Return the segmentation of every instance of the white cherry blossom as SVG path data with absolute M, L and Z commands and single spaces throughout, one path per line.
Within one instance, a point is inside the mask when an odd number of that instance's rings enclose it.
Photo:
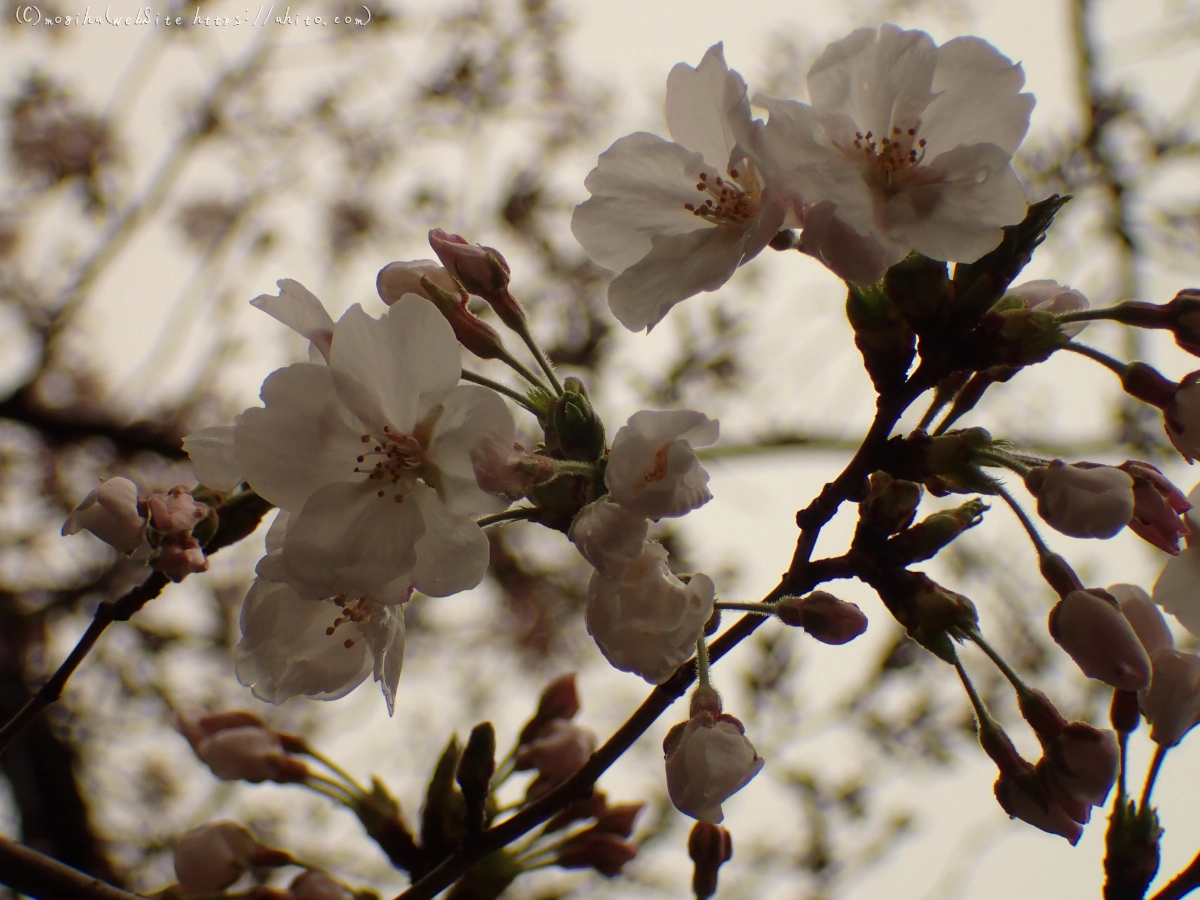
M 320 358 L 328 362 L 334 326 L 333 320 L 319 299 L 300 283 L 290 279 L 281 279 L 276 283 L 281 292 L 277 295 L 262 294 L 250 301 L 251 305 L 265 312 L 310 341 L 310 359 L 318 354 Z
M 614 437 L 605 472 L 605 481 L 614 500 L 627 510 L 648 519 L 680 516 L 707 503 L 712 496 L 707 487 L 709 477 L 692 448 L 708 446 L 718 440 L 719 423 L 698 412 L 690 410 L 658 411 L 644 410 L 633 415 Z
M 91 491 L 69 516 L 62 528 L 62 535 L 66 536 L 87 530 L 122 553 L 132 553 L 143 545 L 145 538 L 146 520 L 139 509 L 137 485 L 129 479 L 118 477 L 103 480 L 97 488 Z
M 604 577 L 619 580 L 630 564 L 640 556 L 645 545 L 649 524 L 646 518 L 624 508 L 608 494 L 583 507 L 575 517 L 570 526 L 568 536 L 585 559 Z
M 575 209 L 571 230 L 593 260 L 618 274 L 608 288 L 609 305 L 615 317 L 632 332 L 653 328 L 675 304 L 698 293 L 718 289 L 742 264 L 756 256 L 785 224 L 786 207 L 772 195 L 737 143 L 750 130 L 751 118 L 745 81 L 726 66 L 721 43 L 710 48 L 696 69 L 681 63 L 672 69 L 667 82 L 666 119 L 673 142 L 641 131 L 620 139 L 605 152 L 584 183 L 593 197 Z
M 697 820 L 716 824 L 723 820 L 722 803 L 752 780 L 763 767 L 764 761 L 744 734 L 742 723 L 733 716 L 700 711 L 683 726 L 672 730 L 664 744 L 666 755 L 666 777 L 669 796 L 676 808 Z
M 1003 226 L 1019 223 L 1027 212 L 1023 189 L 1011 167 L 1011 158 L 1026 132 L 1035 98 L 1021 92 L 1024 72 L 984 40 L 963 36 L 938 47 L 928 34 L 886 24 L 878 29 L 861 29 L 827 47 L 808 72 L 809 104 L 757 96 L 753 102 L 769 111 L 770 119 L 746 144 L 771 188 L 786 195 L 802 222 L 801 248 L 820 259 L 839 276 L 859 284 L 872 283 L 913 250 L 938 260 L 973 261 L 999 245 Z
M 715 586 L 707 575 L 697 572 L 686 586 L 668 570 L 666 549 L 657 542 L 646 543 L 640 556 L 630 564 L 619 581 L 594 573 L 588 587 L 586 619 L 587 628 L 608 661 L 617 669 L 637 674 L 653 685 L 662 683 L 691 655 L 714 608 Z

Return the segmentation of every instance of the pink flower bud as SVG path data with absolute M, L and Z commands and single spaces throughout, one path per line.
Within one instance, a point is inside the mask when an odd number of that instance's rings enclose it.
M 597 833 L 610 834 L 624 838 L 628 838 L 634 830 L 636 820 L 646 804 L 638 802 L 614 805 L 596 817 L 596 822 L 589 830 Z
M 174 853 L 174 869 L 182 892 L 187 896 L 219 893 L 237 881 L 250 865 L 251 858 L 259 846 L 248 830 L 230 821 L 222 821 L 202 826 L 186 833 L 177 841 Z
M 288 890 L 293 900 L 354 900 L 354 895 L 344 886 L 325 873 L 306 871 L 297 876 L 291 883 Z
M 1086 467 L 1069 466 L 1056 459 L 1049 466 L 1032 470 L 1025 478 L 1026 486 L 1037 498 L 1038 513 L 1051 527 L 1072 537 L 1105 539 L 1113 537 L 1128 523 L 1134 512 L 1133 478 L 1115 467 L 1106 466 Z
M 1103 806 L 1116 778 L 1119 762 L 1119 751 L 1116 735 L 1111 730 L 1101 730 L 1081 722 L 1072 722 L 1065 727 L 1054 742 L 1047 747 L 1045 755 L 1055 781 L 1069 797 L 1078 802 L 1096 806 Z
M 1051 279 L 1042 279 L 1027 282 L 1009 289 L 1008 295 L 1017 298 L 1029 309 L 1036 312 L 1047 312 L 1060 314 L 1089 308 L 1088 299 L 1078 291 L 1061 285 Z M 1083 321 L 1060 325 L 1061 332 L 1068 337 L 1076 337 L 1089 323 Z
M 1138 691 L 1150 684 L 1150 660 L 1132 627 L 1121 613 L 1118 603 L 1103 591 L 1093 590 L 1074 591 L 1056 605 L 1050 613 L 1049 628 L 1051 636 L 1071 657 L 1087 676 L 1104 682 L 1120 690 Z
M 694 863 L 693 892 L 698 900 L 706 900 L 717 892 L 719 867 L 731 859 L 733 851 L 731 835 L 724 827 L 699 820 L 693 827 L 688 840 L 688 854 Z
M 569 528 L 568 537 L 576 546 L 582 556 L 605 578 L 619 580 L 633 561 L 639 557 L 645 545 L 649 524 L 646 518 L 624 508 L 609 496 L 605 496 L 583 507 L 575 517 Z
M 1174 747 L 1200 720 L 1200 657 L 1178 651 L 1170 647 L 1162 647 L 1152 654 L 1153 676 L 1149 688 L 1139 695 L 1141 708 L 1152 727 L 1150 738 L 1162 747 Z
M 547 724 L 534 740 L 520 748 L 514 760 L 516 770 L 536 769 L 551 787 L 563 782 L 573 775 L 585 764 L 597 747 L 597 738 L 592 731 L 562 719 L 555 719 Z
M 143 544 L 146 522 L 139 510 L 137 487 L 130 479 L 118 477 L 103 480 L 97 488 L 90 492 L 68 518 L 62 528 L 62 535 L 71 535 L 85 529 L 123 553 L 132 553 Z
M 449 273 L 471 293 L 481 297 L 490 305 L 504 324 L 519 333 L 526 329 L 525 311 L 509 292 L 510 270 L 502 255 L 492 248 L 471 244 L 459 235 L 449 234 L 441 229 L 435 229 L 429 232 L 429 243 Z
M 179 583 L 189 574 L 208 571 L 209 563 L 198 541 L 188 533 L 181 536 L 175 536 L 166 542 L 151 555 L 148 561 L 152 568 L 165 574 L 174 582 Z
M 478 485 L 485 492 L 503 496 L 510 500 L 515 500 L 525 496 L 535 487 L 552 479 L 557 471 L 557 462 L 549 457 L 527 453 L 521 445 L 507 442 L 493 434 L 480 441 L 469 453 Z
M 555 862 L 563 868 L 592 868 L 609 878 L 619 875 L 624 866 L 638 855 L 638 848 L 614 835 L 589 833 L 581 837 L 566 842 L 558 853 Z
M 1148 654 L 1152 656 L 1158 649 L 1173 646 L 1173 637 L 1162 614 L 1146 592 L 1138 586 L 1127 584 L 1115 584 L 1109 586 L 1107 590 L 1118 602 L 1122 613 L 1130 624 Z
M 575 673 L 571 672 L 559 677 L 550 683 L 542 692 L 535 715 L 525 724 L 518 738 L 518 745 L 525 745 L 536 739 L 546 725 L 555 719 L 570 720 L 577 714 L 581 706 L 577 689 Z
M 466 293 L 445 268 L 431 260 L 417 260 L 415 261 L 398 261 L 390 263 L 378 272 L 376 285 L 380 298 L 390 307 L 406 294 L 415 294 L 427 300 L 434 300 L 423 281 L 427 278 L 434 286 L 451 295 L 456 295 L 460 301 L 465 301 L 467 297 Z
M 152 494 L 147 498 L 151 526 L 159 531 L 170 534 L 178 533 L 190 534 L 195 526 L 205 519 L 210 511 L 206 504 L 195 501 L 189 488 L 184 485 L 177 485 L 168 492 Z
M 1059 804 L 1053 800 L 1042 784 L 1032 766 L 1026 763 L 1024 768 L 1012 774 L 1001 774 L 994 786 L 995 795 L 1001 807 L 1010 817 L 1020 819 L 1048 833 L 1060 835 L 1075 846 L 1082 834 L 1082 826 Z
M 705 711 L 689 720 L 674 736 L 666 756 L 666 776 L 669 796 L 677 809 L 698 820 L 718 824 L 723 820 L 722 802 L 742 788 L 759 773 L 765 762 L 744 735 L 744 728 L 739 720 L 726 714 L 715 717 Z
M 778 618 L 787 625 L 802 628 L 815 639 L 825 644 L 838 645 L 844 644 L 864 633 L 868 625 L 866 616 L 857 605 L 840 599 L 823 591 L 816 591 L 803 598 L 789 597 L 779 602 L 776 607 Z
M 1131 530 L 1149 543 L 1173 555 L 1180 554 L 1179 539 L 1190 535 L 1190 529 L 1182 515 L 1193 507 L 1186 496 L 1155 467 L 1143 462 L 1128 461 L 1118 467 L 1134 479 L 1134 512 L 1129 524 Z
M 180 715 L 179 727 L 200 760 L 206 764 L 217 778 L 228 781 L 241 780 L 257 783 L 265 781 L 290 782 L 303 780 L 308 774 L 306 765 L 285 752 L 279 735 L 250 713 L 235 712 L 199 717 Z

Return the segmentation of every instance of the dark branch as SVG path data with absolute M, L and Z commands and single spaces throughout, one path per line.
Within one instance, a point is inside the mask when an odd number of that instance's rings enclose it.
M 0 878 L 18 893 L 42 900 L 143 900 L 139 896 L 115 887 L 19 844 L 0 837 Z

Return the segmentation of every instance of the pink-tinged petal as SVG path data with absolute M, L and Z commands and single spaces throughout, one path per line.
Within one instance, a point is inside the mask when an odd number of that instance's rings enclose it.
M 447 596 L 478 586 L 486 573 L 490 556 L 489 542 L 482 530 L 471 517 L 451 512 L 438 498 L 435 491 L 418 483 L 414 488 L 410 499 L 416 502 L 424 519 L 425 533 L 416 544 L 416 563 L 413 573 L 413 583 L 418 591 L 431 596 Z
M 800 241 L 802 250 L 820 261 L 836 275 L 854 284 L 871 285 L 881 279 L 889 266 L 899 261 L 898 254 L 903 248 L 894 249 L 877 234 L 862 235 L 840 218 L 838 205 L 832 201 L 823 201 L 805 211 Z
M 707 170 L 702 155 L 649 133 L 635 133 L 617 141 L 599 157 L 598 164 L 587 177 L 584 184 L 593 197 L 577 207 L 572 218 L 571 230 L 589 256 L 600 265 L 617 272 L 623 271 L 650 253 L 653 237 L 678 235 L 695 231 L 700 221 L 684 204 L 702 202 L 703 197 L 696 187 L 698 175 Z
M 879 30 L 859 29 L 845 39 L 828 46 L 808 72 L 808 87 L 813 106 L 845 115 L 854 121 L 861 132 L 871 131 L 876 138 L 887 136 L 895 125 L 910 127 L 936 96 L 931 90 L 937 59 L 937 49 L 929 35 L 919 31 L 903 31 L 886 23 Z
M 914 250 L 934 259 L 972 262 L 995 248 L 1003 237 L 1001 226 L 1019 223 L 1026 214 L 1027 205 L 1023 189 L 1009 162 L 1010 156 L 996 145 L 980 144 L 960 147 L 942 154 L 928 166 L 917 169 L 912 183 L 888 201 L 884 215 L 886 226 L 893 236 L 910 244 Z
M 416 546 L 427 528 L 414 497 L 390 484 L 387 490 L 372 481 L 364 483 L 334 482 L 312 493 L 301 511 L 290 519 L 282 553 L 289 580 L 303 597 L 310 599 L 331 597 L 350 590 L 381 603 L 401 603 L 411 594 L 412 572 L 418 557 Z
M 1121 583 L 1108 586 L 1107 590 L 1120 604 L 1122 614 L 1130 624 L 1146 651 L 1151 657 L 1159 649 L 1173 647 L 1173 637 L 1163 616 L 1148 594 L 1142 589 L 1135 585 Z
M 395 433 L 410 434 L 415 426 L 457 383 L 461 374 L 458 345 L 450 325 L 432 304 L 413 294 L 398 299 L 378 320 L 369 316 L 356 304 L 349 308 L 335 328 L 330 364 L 341 401 L 379 434 L 386 425 Z
M 723 45 L 719 43 L 709 48 L 698 67 L 694 68 L 683 63 L 677 64 L 668 75 L 666 93 L 666 116 L 669 132 L 675 142 L 701 154 L 706 162 L 724 174 L 738 138 L 732 123 L 736 121 L 750 121 L 750 112 L 746 84 L 739 74 L 728 69 L 723 56 Z
M 294 511 L 299 510 L 312 492 L 331 481 L 357 479 L 354 471 L 357 456 L 363 453 L 363 427 L 347 410 L 335 390 L 330 368 L 300 362 L 272 373 L 264 382 L 261 395 L 267 407 L 249 409 L 242 416 L 235 433 L 236 454 L 245 478 L 258 494 L 277 506 Z
M 1152 598 L 1163 610 L 1175 616 L 1186 629 L 1194 635 L 1200 636 L 1200 542 L 1193 542 L 1176 557 L 1168 560 L 1153 587 Z M 1190 495 L 1188 499 L 1195 500 L 1195 496 Z
M 1152 656 L 1153 676 L 1150 686 L 1139 694 L 1139 701 L 1143 712 L 1152 726 L 1151 739 L 1162 747 L 1174 747 L 1200 721 L 1200 658 L 1168 647 L 1158 649 Z
M 319 299 L 298 282 L 290 279 L 281 279 L 276 283 L 281 292 L 277 295 L 262 294 L 250 301 L 251 305 L 265 312 L 309 340 L 327 362 L 335 323 Z
M 406 647 L 406 634 L 403 605 L 385 606 L 372 604 L 370 617 L 366 630 L 366 638 L 373 657 L 373 674 L 375 682 L 379 683 L 390 715 L 394 713 L 395 699 Z
M 191 459 L 193 470 L 199 483 L 214 490 L 225 492 L 235 489 L 243 479 L 235 448 L 235 425 L 219 425 L 202 429 L 183 438 L 183 446 Z
M 1026 134 L 1035 100 L 1033 94 L 1019 93 L 1026 79 L 1021 64 L 1014 64 L 989 43 L 976 37 L 959 37 L 948 42 L 936 50 L 937 64 L 932 87 L 936 96 L 922 117 L 921 136 L 927 140 L 926 151 L 931 158 L 961 145 L 988 143 L 997 145 L 1011 155 L 1015 152 Z
M 1089 303 L 1086 297 L 1078 291 L 1061 285 L 1052 279 L 1036 279 L 1009 289 L 1006 296 L 1018 298 L 1028 309 L 1059 314 L 1083 310 L 1089 308 Z M 1060 329 L 1065 336 L 1075 337 L 1088 325 L 1087 321 L 1060 324 Z
M 505 401 L 495 391 L 475 385 L 459 385 L 447 394 L 435 424 L 426 457 L 438 471 L 436 479 L 439 496 L 453 512 L 479 515 L 499 511 L 508 506 L 506 499 L 484 492 L 479 486 L 471 454 L 491 439 L 500 445 L 511 449 L 516 439 L 515 423 Z
M 288 586 L 269 582 L 260 578 L 255 581 L 246 597 L 241 616 L 243 636 L 234 652 L 236 673 L 240 682 L 250 688 L 258 699 L 278 704 L 293 696 L 306 695 L 319 699 L 336 699 L 349 693 L 371 673 L 372 663 L 366 641 L 359 639 L 359 632 L 341 626 L 331 636 L 327 632 L 339 615 L 341 609 L 331 602 L 303 600 Z
M 716 290 L 728 281 L 742 261 L 746 248 L 746 232 L 726 226 L 718 226 L 670 236 L 656 235 L 652 241 L 653 249 L 639 262 L 629 267 L 609 284 L 608 301 L 613 315 L 630 331 L 651 330 L 675 304 L 698 293 Z

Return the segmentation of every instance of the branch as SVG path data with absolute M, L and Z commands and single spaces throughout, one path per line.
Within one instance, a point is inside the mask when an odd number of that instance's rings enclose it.
M 1188 866 L 1183 870 L 1162 889 L 1149 900 L 1178 900 L 1200 887 L 1200 854 L 1197 855 Z
M 115 621 L 127 621 L 148 602 L 158 596 L 169 582 L 168 578 L 156 570 L 141 584 L 114 601 L 106 600 L 100 603 L 89 626 L 66 659 L 50 678 L 13 718 L 0 727 L 0 753 L 4 752 L 18 734 L 44 710 L 60 698 L 66 683 L 110 624 Z M 206 554 L 210 555 L 250 534 L 272 506 L 249 490 L 236 496 L 218 510 L 219 528 L 206 548 Z
M 17 893 L 43 900 L 144 900 L 140 896 L 115 887 L 24 846 L 0 837 L 0 878 Z

